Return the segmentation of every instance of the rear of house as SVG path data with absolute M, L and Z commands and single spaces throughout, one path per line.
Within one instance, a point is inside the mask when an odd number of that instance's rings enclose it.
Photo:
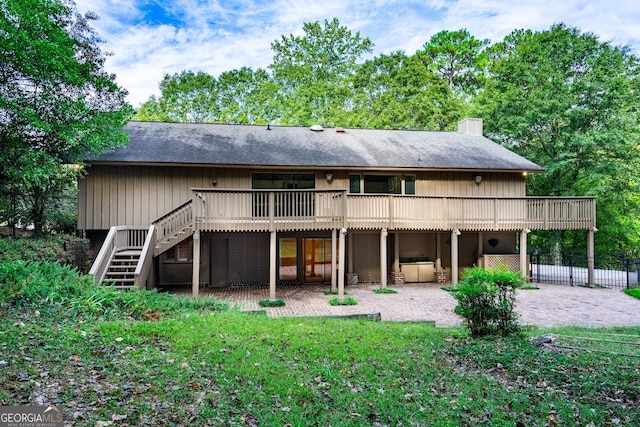
M 460 269 L 478 264 L 493 268 L 500 262 L 527 274 L 526 238 L 529 230 L 580 229 L 587 231 L 592 245 L 595 226 L 595 200 L 591 198 L 526 198 L 526 174 L 543 172 L 539 166 L 482 137 L 482 120 L 468 119 L 460 123 L 459 132 L 440 132 L 257 126 L 134 122 L 127 126 L 130 144 L 88 161 L 87 175 L 79 183 L 78 227 L 101 249 L 91 272 L 100 280 L 111 280 L 121 287 L 138 286 L 148 287 L 190 284 L 195 295 L 202 286 L 269 285 L 274 299 L 278 284 L 329 283 L 343 295 L 345 281 L 400 282 L 458 281 Z

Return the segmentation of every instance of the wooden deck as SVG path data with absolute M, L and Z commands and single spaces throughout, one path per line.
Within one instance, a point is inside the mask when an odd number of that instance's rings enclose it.
M 204 231 L 293 231 L 337 229 L 341 228 L 365 230 L 387 229 L 392 230 L 447 230 L 486 231 L 589 229 L 595 227 L 595 197 L 526 197 L 514 198 L 409 196 L 403 195 L 352 195 L 342 191 L 300 190 L 236 190 L 194 189 L 193 214 L 196 229 Z

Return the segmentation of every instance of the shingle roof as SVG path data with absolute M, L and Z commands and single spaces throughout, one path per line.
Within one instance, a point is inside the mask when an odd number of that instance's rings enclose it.
M 294 166 L 343 168 L 397 168 L 543 171 L 541 167 L 482 136 L 471 136 L 456 132 L 446 132 L 352 129 L 339 132 L 332 128 L 319 132 L 303 127 L 288 127 L 270 126 L 242 125 L 142 122 L 130 122 L 125 129 L 131 139 L 127 146 L 109 151 L 96 158 L 86 160 L 92 162 L 108 162 L 204 164 L 239 166 Z

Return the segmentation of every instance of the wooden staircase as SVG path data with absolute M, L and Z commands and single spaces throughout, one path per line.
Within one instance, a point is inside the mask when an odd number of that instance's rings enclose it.
M 138 226 L 112 226 L 89 273 L 94 276 L 97 283 L 113 283 L 117 289 L 143 288 L 149 285 L 147 281 L 152 270 L 153 258 L 193 235 L 195 230 L 195 225 L 193 219 L 193 202 L 190 200 L 157 220 L 149 228 Z M 153 285 L 154 278 L 150 278 L 150 284 Z
M 127 289 L 135 287 L 135 273 L 142 251 L 140 250 L 123 250 L 115 253 L 108 267 L 103 280 L 106 283 L 112 283 L 116 289 Z

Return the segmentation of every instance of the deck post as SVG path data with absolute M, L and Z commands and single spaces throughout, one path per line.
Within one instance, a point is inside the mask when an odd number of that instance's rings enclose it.
M 393 267 L 393 271 L 395 272 L 399 272 L 400 270 L 399 260 L 400 246 L 400 234 L 397 230 L 394 234 L 394 252 Z
M 192 296 L 196 298 L 199 294 L 200 278 L 200 258 L 201 246 L 200 231 L 198 230 L 193 233 L 193 240 L 192 279 Z
M 587 286 L 593 287 L 595 283 L 595 260 L 594 237 L 594 233 L 598 230 L 594 227 L 590 227 L 588 231 L 587 242 L 587 255 L 588 277 L 588 281 Z
M 332 270 L 331 279 L 331 290 L 334 294 L 337 290 L 337 250 L 336 252 L 337 246 L 337 230 L 332 228 L 331 252 L 331 272 Z
M 277 255 L 277 246 L 276 231 L 273 229 L 270 233 L 270 274 L 269 278 L 270 294 L 270 300 L 275 302 L 276 298 L 276 277 Z
M 385 228 L 381 230 L 380 237 L 380 282 L 381 288 L 387 288 L 387 242 L 388 230 Z
M 354 248 L 353 239 L 353 235 L 354 234 L 350 233 L 347 235 L 348 241 L 348 260 L 349 264 L 347 269 L 346 272 L 351 273 L 353 273 L 353 246 Z M 344 229 L 345 231 L 346 233 L 346 229 Z M 341 250 L 344 249 L 343 247 Z
M 451 284 L 455 286 L 458 282 L 458 266 L 459 262 L 458 247 L 458 236 L 460 235 L 460 231 L 457 229 L 451 231 Z
M 345 236 L 347 233 L 347 228 L 341 228 L 339 236 L 339 247 L 338 251 L 339 255 L 338 272 L 338 298 L 343 299 L 344 297 L 345 275 Z
M 438 272 L 442 271 L 442 239 L 441 232 L 437 231 L 439 232 L 436 232 L 436 253 L 435 268 L 437 272 Z
M 527 266 L 527 236 L 530 231 L 531 230 L 525 229 L 520 231 L 520 243 L 519 247 L 520 255 L 520 270 L 522 274 L 528 282 L 529 278 Z

